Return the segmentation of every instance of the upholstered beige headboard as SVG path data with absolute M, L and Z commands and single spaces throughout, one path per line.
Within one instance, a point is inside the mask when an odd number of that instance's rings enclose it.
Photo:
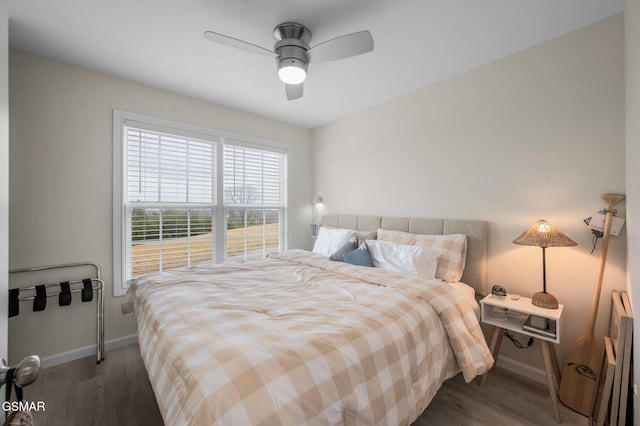
M 345 228 L 361 231 L 373 231 L 380 228 L 422 234 L 439 235 L 459 233 L 467 235 L 467 255 L 465 268 L 461 281 L 473 287 L 478 295 L 484 295 L 488 293 L 487 255 L 488 251 L 488 222 L 472 220 L 411 218 L 368 216 L 346 215 L 324 215 L 321 220 L 321 225 L 325 226 Z

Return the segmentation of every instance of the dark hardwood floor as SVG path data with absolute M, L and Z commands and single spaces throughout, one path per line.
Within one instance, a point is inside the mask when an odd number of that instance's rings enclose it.
M 25 401 L 44 401 L 46 410 L 33 413 L 36 426 L 114 425 L 121 426 L 154 426 L 163 424 L 147 375 L 136 344 L 108 351 L 103 362 L 99 366 L 95 362 L 95 357 L 89 357 L 42 370 L 41 375 L 35 383 L 24 389 Z M 446 382 L 429 406 L 413 426 L 440 425 L 558 425 L 553 418 L 549 398 L 546 387 L 523 378 L 495 368 L 488 377 L 485 387 L 481 389 L 476 381 L 466 384 L 460 375 Z M 588 425 L 588 419 L 561 405 L 562 425 Z
M 163 424 L 161 416 L 139 352 L 138 344 L 134 344 L 105 352 L 105 360 L 96 365 L 95 356 L 88 357 L 42 370 L 39 378 L 29 387 L 24 388 L 24 399 L 31 401 L 45 401 L 46 411 L 33 413 L 35 426 L 96 426 L 100 425 L 137 426 L 154 426 Z

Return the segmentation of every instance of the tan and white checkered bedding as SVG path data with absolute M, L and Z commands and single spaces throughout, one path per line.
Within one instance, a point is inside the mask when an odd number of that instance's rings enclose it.
M 493 362 L 473 310 L 473 303 L 442 282 L 330 261 L 323 257 L 303 250 L 292 250 L 260 261 L 192 268 L 141 277 L 133 289 L 141 352 L 166 425 L 193 425 L 408 424 L 415 420 L 431 400 L 443 381 L 462 370 L 467 381 L 487 370 Z

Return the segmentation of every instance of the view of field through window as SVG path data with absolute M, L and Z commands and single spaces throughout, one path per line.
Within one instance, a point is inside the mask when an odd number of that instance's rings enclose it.
M 131 273 L 133 277 L 148 273 L 201 263 L 214 261 L 216 248 L 215 235 L 215 216 L 210 209 L 133 209 L 131 220 L 132 237 L 131 254 Z M 273 209 L 226 209 L 226 235 L 224 259 L 228 261 L 244 260 L 263 257 L 269 253 L 281 250 L 281 237 L 280 211 Z
M 286 154 L 249 146 L 243 142 L 229 140 L 226 144 L 221 137 L 212 137 L 208 140 L 131 127 L 126 127 L 127 170 L 126 175 L 126 277 L 131 278 L 148 273 L 207 262 L 228 262 L 264 257 L 273 252 L 282 250 L 284 242 L 284 214 L 286 202 Z

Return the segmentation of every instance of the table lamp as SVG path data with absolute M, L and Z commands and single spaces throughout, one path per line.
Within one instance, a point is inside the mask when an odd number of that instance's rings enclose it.
M 535 293 L 532 298 L 532 304 L 539 307 L 550 309 L 558 309 L 558 301 L 554 296 L 546 291 L 546 266 L 545 249 L 548 247 L 561 247 L 576 246 L 576 243 L 545 220 L 539 220 L 512 242 L 516 244 L 534 246 L 538 246 L 542 248 L 543 277 L 543 291 Z

